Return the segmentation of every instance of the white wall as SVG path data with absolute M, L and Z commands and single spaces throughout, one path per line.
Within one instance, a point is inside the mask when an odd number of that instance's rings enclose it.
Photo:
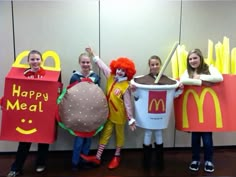
M 5 77 L 11 65 L 14 60 L 13 49 L 13 39 L 12 32 L 13 34 L 12 28 L 11 9 L 11 3 L 9 2 L 3 1 L 5 2 L 0 1 L 0 21 L 1 25 L 0 32 L 0 37 L 1 41 L 0 46 L 0 68 L 1 66 L 0 73 L 0 95 L 2 96 L 4 91 L 4 87 Z M 1 143 L 0 141 L 0 151 L 6 151 L 10 150 L 10 151 L 15 149 L 15 143 L 2 141 Z M 1 121 L 0 124 L 1 126 Z
M 132 58 L 135 62 L 137 69 L 137 75 L 148 73 L 148 68 L 147 61 L 150 56 L 155 54 L 160 56 L 164 62 L 168 55 L 173 44 L 180 39 L 181 43 L 186 45 L 188 50 L 195 48 L 201 48 L 207 56 L 207 40 L 210 39 L 214 42 L 222 41 L 223 37 L 226 36 L 230 38 L 231 46 L 235 48 L 236 44 L 235 27 L 236 29 L 234 10 L 236 7 L 236 2 L 232 1 L 183 1 L 181 7 L 181 1 L 151 0 L 91 0 L 29 1 L 15 0 L 13 3 L 14 17 L 15 43 L 16 55 L 24 50 L 37 49 L 43 52 L 47 50 L 55 50 L 59 55 L 61 60 L 62 74 L 62 79 L 66 87 L 73 69 L 78 69 L 77 59 L 79 54 L 83 52 L 86 46 L 91 45 L 95 50 L 108 65 L 111 60 L 121 56 L 126 56 Z M 1 70 L 0 77 L 1 81 L 0 90 L 0 95 L 3 95 L 4 83 L 4 78 L 9 70 L 14 58 L 12 16 L 11 2 L 10 1 L 0 1 L 0 36 L 1 40 L 0 47 Z M 168 127 L 164 132 L 164 141 L 165 147 L 181 147 L 190 146 L 190 134 L 176 131 L 174 127 L 174 118 L 172 118 Z M 50 146 L 51 150 L 71 150 L 74 138 L 70 134 L 59 128 L 57 141 Z M 134 132 L 129 131 L 127 126 L 126 133 L 127 135 L 125 148 L 140 148 L 144 140 L 141 128 Z M 215 145 L 235 145 L 234 140 L 236 135 L 233 131 L 232 133 L 214 133 L 214 139 Z M 17 147 L 17 143 L 4 141 L 0 141 L 0 152 L 15 151 Z M 97 148 L 98 136 L 94 138 L 92 148 Z M 171 66 L 168 67 L 165 74 L 171 76 Z M 114 137 L 109 144 L 108 148 L 113 148 Z M 103 77 L 102 84 L 103 89 L 105 84 L 105 80 Z M 35 149 L 35 144 L 31 149 Z

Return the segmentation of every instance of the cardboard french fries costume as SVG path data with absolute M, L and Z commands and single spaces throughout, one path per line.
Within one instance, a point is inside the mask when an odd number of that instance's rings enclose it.
M 236 79 L 235 69 L 236 53 L 232 52 L 231 58 L 224 56 L 228 54 L 229 46 L 229 41 L 227 42 L 223 42 L 223 46 L 219 47 L 220 41 L 215 46 L 215 52 L 213 49 L 213 45 L 208 42 L 208 56 L 212 56 L 204 59 L 207 64 L 208 62 L 210 69 L 213 66 L 222 74 L 223 78 L 223 82 L 213 84 L 209 86 L 199 84 L 199 82 L 192 84 L 189 80 L 185 81 L 185 85 L 183 94 L 175 100 L 174 105 L 175 119 L 175 123 L 176 129 L 181 131 L 196 132 L 204 132 L 208 131 L 213 132 L 227 132 L 236 130 L 235 118 L 236 110 L 234 107 L 236 101 L 233 95 L 235 91 L 236 87 L 235 83 Z M 184 49 L 187 48 L 183 45 L 178 48 L 177 53 L 172 59 L 172 72 L 174 78 L 181 78 L 182 75 L 186 73 L 187 63 L 186 59 L 189 52 Z M 226 67 L 228 66 L 226 59 L 230 59 L 230 67 Z M 217 57 L 214 59 L 211 57 L 215 55 Z M 219 75 L 214 72 L 213 75 Z M 225 67 L 227 70 L 223 71 Z
M 30 71 L 25 70 L 30 66 L 27 64 L 22 64 L 22 60 L 28 55 L 29 51 L 23 51 L 16 59 L 11 68 L 5 79 L 4 95 L 1 102 L 2 108 L 2 120 L 1 126 L 0 139 L 5 140 L 26 142 L 47 143 L 53 143 L 56 138 L 56 124 L 55 118 L 57 107 L 56 101 L 60 90 L 62 85 L 59 81 L 61 72 L 59 56 L 53 51 L 48 51 L 43 54 L 43 60 L 42 67 L 40 72 L 46 72 L 41 75 L 43 76 L 36 79 L 30 77 Z M 45 61 L 50 57 L 54 62 L 54 66 L 46 66 Z

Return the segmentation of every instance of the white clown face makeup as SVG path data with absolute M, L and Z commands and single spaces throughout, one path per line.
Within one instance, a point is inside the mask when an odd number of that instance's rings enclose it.
M 125 70 L 121 68 L 117 68 L 116 73 L 116 77 L 122 78 L 120 77 L 125 77 L 126 73 L 126 71 Z

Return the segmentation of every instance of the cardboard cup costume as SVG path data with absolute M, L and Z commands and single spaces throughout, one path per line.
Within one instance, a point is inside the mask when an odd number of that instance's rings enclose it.
M 136 86 L 136 90 L 134 100 L 135 115 L 136 123 L 137 126 L 142 128 L 155 130 L 156 129 L 164 129 L 168 127 L 169 122 L 171 114 L 173 107 L 173 101 L 176 96 L 176 94 L 179 92 L 175 90 L 179 86 L 179 82 L 175 80 L 170 84 L 172 85 L 154 85 L 153 81 L 153 85 L 141 84 L 135 81 L 135 80 L 145 76 L 138 76 L 131 80 L 131 84 Z
M 27 56 L 30 51 L 24 51 L 18 56 L 11 69 L 7 75 L 5 79 L 4 97 L 2 99 L 2 119 L 0 139 L 5 140 L 26 142 L 47 143 L 53 143 L 56 138 L 56 131 L 55 116 L 57 108 L 56 102 L 61 85 L 59 81 L 60 73 L 60 62 L 59 57 L 56 53 L 52 51 L 48 51 L 43 54 L 43 61 L 42 66 L 46 73 L 44 77 L 36 79 L 27 78 L 23 74 L 26 68 L 30 68 L 28 64 L 21 64 L 23 58 Z M 45 66 L 44 61 L 50 56 L 54 61 L 55 66 L 51 67 Z

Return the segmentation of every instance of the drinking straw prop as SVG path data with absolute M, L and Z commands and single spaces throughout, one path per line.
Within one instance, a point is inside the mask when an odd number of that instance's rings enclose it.
M 172 57 L 175 52 L 175 51 L 179 44 L 177 41 L 174 45 L 174 46 L 171 51 L 171 52 L 167 58 L 167 60 L 165 62 L 158 75 L 154 82 L 154 83 L 158 83 L 161 77 L 170 61 Z

